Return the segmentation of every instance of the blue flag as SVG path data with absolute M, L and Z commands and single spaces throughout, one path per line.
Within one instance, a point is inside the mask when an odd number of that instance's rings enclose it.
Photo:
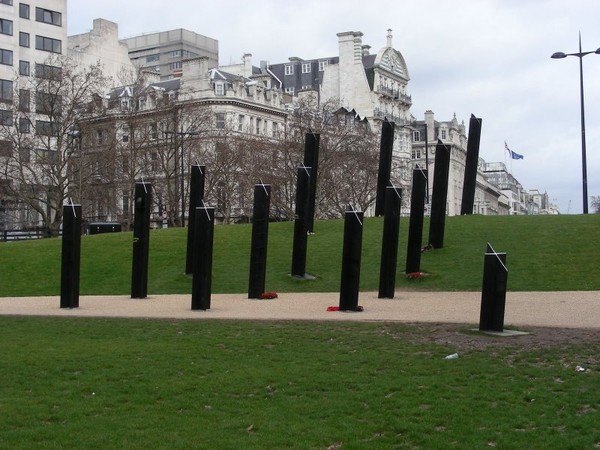
M 515 160 L 524 159 L 524 156 L 515 152 L 514 152 L 508 148 L 508 147 L 505 141 L 505 148 L 509 154 L 510 157 Z

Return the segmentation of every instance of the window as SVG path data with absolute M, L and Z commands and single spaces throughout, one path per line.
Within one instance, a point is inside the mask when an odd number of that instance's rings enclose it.
M 226 95 L 225 94 L 224 83 L 216 83 L 215 86 L 215 95 L 220 96 Z
M 180 69 L 182 68 L 182 64 L 184 64 L 180 61 L 176 61 L 178 62 L 169 63 L 171 64 L 169 66 L 171 70 L 175 70 Z
M 256 121 L 256 134 L 260 134 L 261 133 L 261 129 L 262 121 L 260 118 L 257 118 Z
M 9 50 L 1 49 L 0 50 L 0 64 L 13 66 L 13 52 Z
M 97 131 L 96 129 L 96 142 L 98 145 L 102 145 L 104 142 L 104 133 L 102 129 L 98 129 Z
M 36 104 L 36 112 L 38 113 L 50 115 L 59 113 L 61 108 L 61 97 L 57 95 L 44 92 L 37 92 L 35 100 Z
M 286 65 L 284 71 L 285 71 L 284 74 L 287 75 L 293 75 L 294 71 L 294 67 L 291 65 Z
M 125 124 L 122 126 L 123 130 L 122 142 L 129 142 L 129 135 L 130 133 L 129 126 Z
M 29 76 L 30 74 L 30 64 L 28 61 L 24 61 L 22 60 L 20 61 L 19 62 L 19 75 L 25 76 Z
M 30 91 L 25 89 L 19 89 L 19 111 L 25 112 L 29 112 L 30 110 Z
M 12 0 L 0 0 L 0 4 L 12 5 L 13 4 Z
M 278 135 L 279 131 L 279 124 L 277 122 L 273 122 L 272 127 L 273 135 L 276 136 Z
M 0 156 L 3 157 L 10 157 L 12 156 L 14 151 L 14 147 L 13 142 L 12 142 L 8 140 L 0 140 Z
M 170 57 L 174 58 L 177 57 L 181 57 L 182 55 L 182 50 L 175 50 L 170 52 Z
M 29 33 L 21 32 L 19 34 L 19 45 L 22 47 L 30 48 L 30 37 Z
M 13 98 L 13 82 L 9 80 L 0 80 L 0 103 L 1 101 L 8 102 L 12 102 Z
M 36 134 L 44 136 L 58 136 L 58 132 L 59 128 L 58 124 L 50 121 L 40 120 L 36 120 Z
M 285 89 L 285 93 L 292 95 L 293 95 L 295 91 L 294 87 L 286 87 Z
M 159 162 L 158 156 L 156 152 L 151 152 L 150 155 L 150 162 L 151 170 L 154 172 L 158 172 L 160 167 Z
M 20 118 L 19 121 L 19 132 L 25 134 L 30 133 L 30 128 L 31 122 L 26 118 Z
M 9 110 L 0 110 L 0 125 L 5 126 L 12 126 L 13 124 L 13 119 L 12 112 Z
M 328 65 L 328 61 L 324 60 L 326 61 L 319 61 L 319 71 L 324 71 L 326 66 Z
M 157 123 L 151 123 L 149 129 L 150 139 L 152 140 L 156 140 L 158 137 L 158 128 Z
M 13 35 L 13 22 L 9 20 L 0 18 L 0 34 Z
M 36 35 L 36 49 L 39 50 L 55 53 L 62 53 L 62 44 L 60 40 L 54 39 L 47 37 Z
M 240 114 L 238 117 L 238 131 L 243 131 L 243 128 L 245 116 Z
M 150 62 L 159 61 L 160 57 L 160 54 L 154 54 L 146 56 L 146 62 Z
M 29 163 L 31 158 L 31 148 L 23 146 L 20 146 L 19 151 L 20 161 L 23 163 Z
M 447 130 L 443 129 L 441 131 L 441 139 L 443 140 L 447 139 Z
M 20 18 L 29 19 L 30 17 L 30 9 L 29 5 L 24 3 L 20 3 L 19 8 L 19 16 Z
M 418 141 L 422 140 L 420 138 L 420 131 L 414 131 L 413 134 L 413 141 Z
M 123 211 L 125 212 L 129 210 L 129 192 L 127 191 L 123 191 L 122 194 L 122 199 Z
M 58 26 L 62 26 L 62 13 L 37 7 L 36 8 L 36 21 L 50 24 Z
M 41 64 L 36 64 L 35 71 L 35 76 L 39 78 L 59 81 L 62 77 L 62 69 L 59 67 L 49 65 Z
M 310 73 L 311 71 L 311 64 L 309 63 L 302 63 L 302 73 Z
M 216 119 L 216 128 L 219 129 L 224 129 L 225 127 L 225 113 L 216 113 L 215 117 Z
M 38 148 L 34 150 L 36 157 L 36 161 L 42 164 L 55 164 L 58 160 L 58 151 L 44 148 Z

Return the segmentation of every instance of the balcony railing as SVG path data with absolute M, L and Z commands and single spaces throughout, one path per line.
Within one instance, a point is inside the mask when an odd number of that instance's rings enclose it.
M 411 96 L 403 93 L 398 89 L 390 88 L 384 85 L 379 85 L 377 88 L 377 92 L 387 96 L 391 97 L 404 103 L 408 105 L 412 105 L 412 100 Z

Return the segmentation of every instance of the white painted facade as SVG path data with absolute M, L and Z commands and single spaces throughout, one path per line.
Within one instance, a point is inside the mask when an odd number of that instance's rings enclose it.
M 0 2 L 0 111 L 2 131 L 3 135 L 0 139 L 0 164 L 6 163 L 15 150 L 14 143 L 5 136 L 18 127 L 19 132 L 29 136 L 37 125 L 37 119 L 47 120 L 47 118 L 36 114 L 35 100 L 36 95 L 30 91 L 35 79 L 38 68 L 42 69 L 49 58 L 67 53 L 67 0 L 33 0 L 24 2 Z M 4 198 L 2 184 L 11 182 L 0 177 L 0 227 L 33 226 L 38 224 L 39 217 L 37 213 L 17 203 L 14 199 Z M 40 172 L 39 179 L 43 181 L 47 176 L 45 172 Z M 16 106 L 25 113 L 15 114 Z M 28 91 L 27 97 L 19 95 Z
M 118 40 L 118 24 L 101 18 L 98 18 L 93 20 L 93 29 L 89 32 L 76 35 L 68 36 L 68 56 L 81 67 L 87 67 L 95 64 L 99 62 L 102 66 L 104 74 L 112 79 L 112 85 L 116 86 L 125 84 L 125 80 L 135 79 L 136 68 L 131 61 L 128 54 L 129 50 L 126 44 Z

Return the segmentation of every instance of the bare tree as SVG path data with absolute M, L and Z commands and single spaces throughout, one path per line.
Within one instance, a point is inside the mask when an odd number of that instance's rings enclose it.
M 600 196 L 592 196 L 591 199 L 591 206 L 593 213 L 598 214 L 600 214 Z
M 25 78 L 17 78 L 13 81 L 15 101 L 4 105 L 0 130 L 0 138 L 7 148 L 2 159 L 2 175 L 6 180 L 4 188 L 10 197 L 40 218 L 44 228 L 53 233 L 59 229 L 62 218 L 62 205 L 71 194 L 74 183 L 70 167 L 77 155 L 77 146 L 74 139 L 78 131 L 78 121 L 93 102 L 95 94 L 104 90 L 107 81 L 99 64 L 88 67 L 78 67 L 65 56 L 52 56 L 43 64 L 36 64 L 34 76 Z M 30 217 L 31 222 L 37 222 L 34 217 Z
M 317 106 L 309 99 L 300 103 L 291 116 L 288 140 L 300 144 L 306 133 L 310 132 L 319 133 L 321 137 L 320 142 L 319 168 L 317 176 L 317 195 L 315 209 L 316 216 L 322 218 L 336 218 L 341 216 L 348 204 L 364 211 L 374 203 L 377 179 L 379 138 L 371 129 L 367 121 L 362 119 L 353 111 L 349 111 L 341 107 L 338 101 L 332 100 Z M 295 167 L 291 167 L 293 159 L 301 163 L 302 146 L 288 144 L 285 148 L 286 155 L 284 162 L 288 171 L 293 170 L 295 175 Z

